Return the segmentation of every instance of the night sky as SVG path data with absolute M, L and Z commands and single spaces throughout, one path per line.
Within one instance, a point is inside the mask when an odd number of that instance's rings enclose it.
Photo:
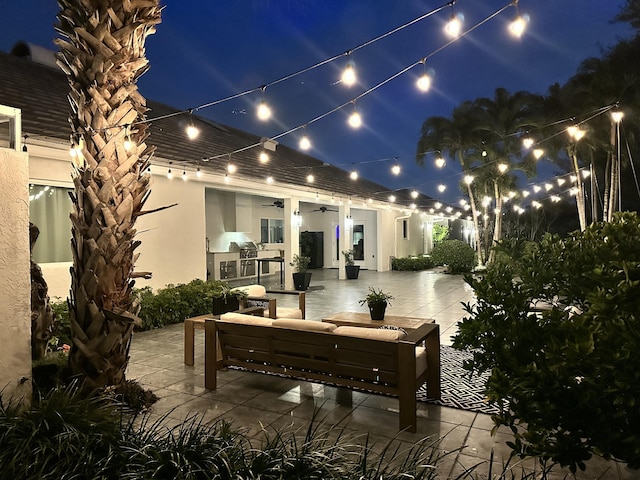
M 434 72 L 432 89 L 427 93 L 418 92 L 414 82 L 424 69 L 419 65 L 355 102 L 363 120 L 363 126 L 356 131 L 345 123 L 354 106 L 350 105 L 307 126 L 306 133 L 314 144 L 309 154 L 395 189 L 413 187 L 428 195 L 453 203 L 458 197 L 459 170 L 451 161 L 442 171 L 433 167 L 433 156 L 428 156 L 424 167 L 415 165 L 416 143 L 424 118 L 436 115 L 448 116 L 456 104 L 484 96 L 492 97 L 497 87 L 543 94 L 552 83 L 563 83 L 574 74 L 581 61 L 600 52 L 620 38 L 628 38 L 632 32 L 626 24 L 610 23 L 624 0 L 519 0 L 519 13 L 531 16 L 527 31 L 519 40 L 512 37 L 506 28 L 517 12 L 512 6 L 465 37 L 439 51 L 449 40 L 442 28 L 451 15 L 449 7 L 377 42 L 354 51 L 349 58 L 355 63 L 359 83 L 349 88 L 338 81 L 348 58 L 344 53 L 443 5 L 437 1 L 395 0 L 176 0 L 164 2 L 163 21 L 146 43 L 151 68 L 138 83 L 143 96 L 179 108 L 189 109 L 257 88 L 338 55 L 335 61 L 260 91 L 195 112 L 201 115 L 261 136 L 274 136 L 306 123 L 347 102 L 424 57 L 428 57 L 426 68 Z M 56 2 L 43 0 L 0 0 L 0 50 L 8 52 L 19 39 L 54 49 Z M 506 0 L 458 0 L 452 12 L 464 15 L 464 27 L 468 29 L 510 3 Z M 275 115 L 267 124 L 255 118 L 255 106 L 264 97 Z M 278 140 L 295 148 L 302 131 L 297 131 Z M 399 176 L 391 175 L 390 169 L 396 156 L 403 169 Z M 443 181 L 448 187 L 444 194 L 438 192 L 437 185 Z M 542 169 L 547 175 L 554 167 L 546 164 Z

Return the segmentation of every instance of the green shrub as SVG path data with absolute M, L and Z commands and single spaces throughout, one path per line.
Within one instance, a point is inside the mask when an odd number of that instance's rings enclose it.
M 229 291 L 229 287 L 226 282 L 218 281 L 205 281 L 196 279 L 186 284 L 168 285 L 154 294 L 150 287 L 134 290 L 134 294 L 139 302 L 140 308 L 138 315 L 142 321 L 142 330 L 148 330 L 182 322 L 187 318 L 212 312 L 213 297 Z
M 591 225 L 583 232 L 574 232 L 566 239 L 547 234 L 539 243 L 527 245 L 517 240 L 497 246 L 510 260 L 493 265 L 482 279 L 466 278 L 478 298 L 475 306 L 465 305 L 469 315 L 458 324 L 459 332 L 453 339 L 456 348 L 471 348 L 474 356 L 467 368 L 492 372 L 486 384 L 488 399 L 502 407 L 501 414 L 494 417 L 495 424 L 508 426 L 515 434 L 510 446 L 519 455 L 551 458 L 574 471 L 585 468 L 585 462 L 593 453 L 627 462 L 631 468 L 640 468 L 640 411 L 638 404 L 640 393 L 640 282 L 640 219 L 636 213 L 616 214 L 612 222 Z M 532 311 L 540 302 L 547 304 L 543 311 Z
M 458 240 L 447 240 L 435 245 L 431 254 L 431 258 L 435 265 L 447 265 L 449 273 L 467 273 L 472 271 L 476 263 L 476 256 L 474 250 L 465 242 Z
M 448 239 L 449 235 L 449 225 L 433 224 L 432 227 L 432 238 L 434 246 Z
M 51 339 L 48 346 L 50 351 L 55 351 L 64 344 L 71 345 L 71 332 L 69 314 L 68 304 L 66 300 L 58 300 L 56 301 L 51 301 L 50 305 L 55 317 L 54 326 Z
M 433 268 L 434 265 L 432 261 L 430 256 L 424 255 L 415 257 L 410 257 L 392 258 L 392 270 L 405 271 L 418 271 Z

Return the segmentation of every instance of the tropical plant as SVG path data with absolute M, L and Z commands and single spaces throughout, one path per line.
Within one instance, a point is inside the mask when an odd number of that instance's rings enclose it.
M 344 257 L 346 266 L 351 266 L 355 265 L 354 252 L 352 249 L 350 250 L 343 250 L 342 253 Z
M 433 244 L 435 245 L 445 240 L 449 237 L 449 230 L 450 230 L 448 225 L 434 224 L 432 226 L 432 236 Z
M 57 30 L 64 37 L 55 41 L 60 50 L 57 55 L 58 63 L 68 77 L 72 112 L 70 117 L 72 146 L 75 154 L 72 174 L 75 190 L 72 196 L 72 240 L 73 262 L 71 274 L 70 320 L 73 336 L 70 364 L 73 373 L 82 375 L 88 383 L 96 386 L 115 385 L 124 383 L 132 332 L 137 319 L 135 315 L 136 307 L 131 294 L 135 277 L 150 277 L 148 273 L 134 272 L 136 256 L 134 252 L 140 242 L 135 240 L 135 221 L 144 212 L 143 207 L 149 195 L 149 157 L 153 150 L 144 143 L 148 136 L 148 125 L 145 121 L 146 102 L 137 90 L 136 81 L 149 67 L 144 48 L 146 37 L 154 32 L 160 20 L 161 9 L 159 0 L 135 1 L 88 2 L 77 0 L 60 0 Z
M 466 273 L 472 271 L 476 264 L 476 255 L 473 249 L 466 243 L 460 240 L 447 240 L 433 247 L 431 257 L 435 265 L 446 265 L 449 273 Z
M 477 301 L 475 305 L 465 305 L 468 316 L 458 323 L 459 332 L 454 338 L 454 347 L 471 349 L 474 358 L 465 366 L 473 370 L 491 372 L 486 385 L 489 400 L 501 407 L 501 413 L 493 417 L 496 424 L 510 427 L 515 439 L 508 443 L 517 455 L 550 458 L 574 471 L 585 468 L 585 461 L 595 454 L 625 462 L 632 468 L 640 469 L 640 416 L 635 399 L 640 398 L 640 358 L 636 353 L 640 348 L 639 286 L 640 272 L 640 217 L 635 213 L 615 214 L 612 223 L 602 222 L 588 226 L 584 232 L 573 232 L 567 240 L 549 234 L 536 244 L 517 241 L 505 242 L 498 247 L 505 259 L 488 269 L 484 278 L 465 278 L 475 291 Z
M 376 289 L 375 287 L 369 286 L 367 295 L 359 301 L 359 305 L 370 305 L 378 303 L 385 303 L 390 306 L 392 301 L 395 298 L 390 294 L 382 291 L 382 289 Z
M 307 271 L 311 261 L 310 257 L 302 255 L 294 254 L 291 263 L 290 261 L 290 266 L 292 266 L 295 273 L 303 273 Z

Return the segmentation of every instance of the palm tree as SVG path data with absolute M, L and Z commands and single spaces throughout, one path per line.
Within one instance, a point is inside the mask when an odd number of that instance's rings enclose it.
M 73 373 L 83 375 L 89 384 L 94 386 L 117 385 L 123 383 L 135 317 L 135 307 L 131 295 L 135 277 L 151 275 L 134 272 L 135 250 L 140 242 L 135 240 L 135 223 L 149 194 L 148 158 L 154 149 L 146 145 L 145 100 L 137 91 L 136 81 L 148 68 L 144 47 L 146 38 L 160 21 L 159 0 L 107 0 L 103 1 L 59 0 L 58 30 L 64 38 L 55 41 L 59 48 L 58 63 L 68 76 L 70 88 L 72 142 L 76 153 L 72 176 L 74 184 L 72 223 L 72 243 L 73 259 L 69 305 L 73 344 L 70 355 L 70 365 Z M 125 139 L 134 142 L 130 149 L 125 148 Z
M 471 102 L 465 102 L 453 110 L 451 119 L 443 117 L 429 117 L 423 123 L 417 146 L 416 162 L 422 166 L 428 152 L 436 151 L 454 158 L 460 163 L 465 179 L 466 192 L 469 197 L 469 203 L 474 224 L 475 240 L 479 263 L 483 264 L 485 259 L 481 241 L 476 199 L 471 185 L 473 176 L 471 174 L 473 153 L 478 150 L 479 140 L 475 130 L 475 116 L 474 107 Z

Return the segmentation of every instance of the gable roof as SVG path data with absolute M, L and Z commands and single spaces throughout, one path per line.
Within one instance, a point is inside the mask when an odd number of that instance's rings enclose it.
M 408 190 L 394 191 L 382 185 L 360 177 L 357 181 L 350 180 L 349 172 L 279 143 L 275 152 L 269 151 L 271 159 L 266 165 L 257 160 L 258 148 L 252 148 L 233 154 L 231 159 L 237 168 L 236 176 L 263 181 L 270 175 L 280 184 L 287 184 L 308 189 L 347 198 L 371 199 L 386 203 L 390 194 L 396 195 L 396 205 L 405 206 L 416 203 L 420 209 L 432 207 L 436 200 L 421 194 L 414 200 Z M 71 109 L 67 99 L 69 89 L 66 76 L 60 70 L 13 55 L 0 52 L 0 104 L 22 109 L 22 134 L 32 138 L 44 138 L 68 144 L 71 132 L 68 118 Z M 203 172 L 223 173 L 229 161 L 228 153 L 261 143 L 261 137 L 195 115 L 191 116 L 201 132 L 195 142 L 188 139 L 183 131 L 189 116 L 180 114 L 181 110 L 148 99 L 150 126 L 148 143 L 156 146 L 155 158 L 173 163 L 178 170 L 184 167 L 200 168 Z M 306 186 L 306 177 L 311 171 L 315 178 L 312 186 Z

